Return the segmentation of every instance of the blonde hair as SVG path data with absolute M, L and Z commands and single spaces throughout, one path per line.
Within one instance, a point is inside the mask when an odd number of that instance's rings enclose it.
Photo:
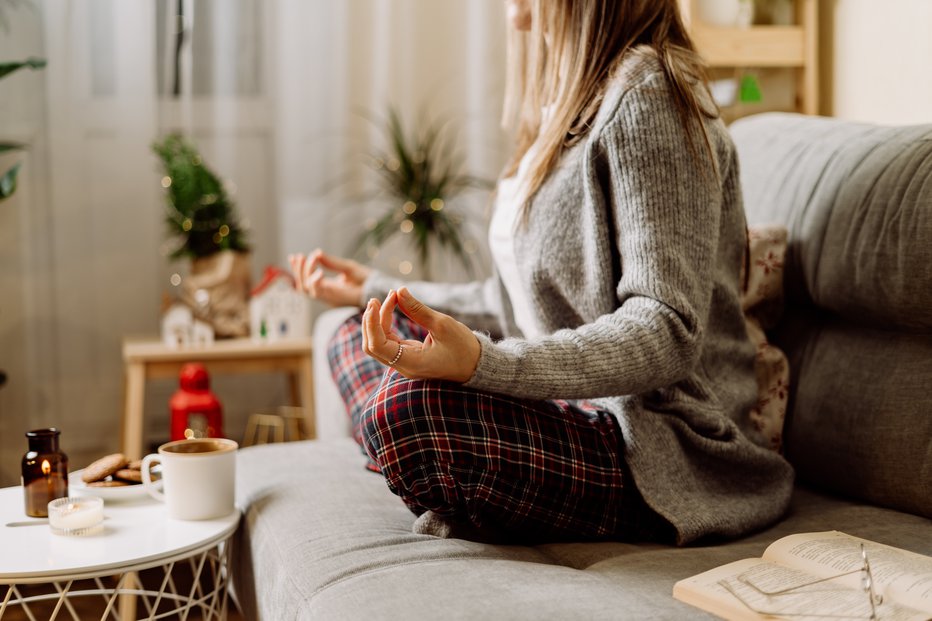
M 529 210 L 530 200 L 556 165 L 565 149 L 574 144 L 586 133 L 600 106 L 607 82 L 625 54 L 637 46 L 646 45 L 656 53 L 669 83 L 680 119 L 686 131 L 689 149 L 698 156 L 695 145 L 695 119 L 710 156 L 712 147 L 701 120 L 703 116 L 714 118 L 719 112 L 703 110 L 694 90 L 695 82 L 706 83 L 705 68 L 683 24 L 677 0 L 530 0 L 532 15 L 531 31 L 525 33 L 509 28 L 507 76 L 503 124 L 515 132 L 516 148 L 503 174 L 504 178 L 513 175 L 529 149 L 535 145 L 522 190 L 525 219 Z

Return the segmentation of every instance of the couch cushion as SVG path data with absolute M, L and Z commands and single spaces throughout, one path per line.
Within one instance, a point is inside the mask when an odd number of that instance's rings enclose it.
M 739 558 L 759 556 L 770 541 L 790 533 L 834 529 L 926 554 L 932 554 L 932 522 L 923 518 L 825 497 L 802 489 L 797 492 L 787 519 L 770 530 L 729 544 L 676 548 L 652 544 L 596 543 L 557 544 L 528 547 L 491 545 L 411 534 L 414 517 L 388 489 L 380 476 L 364 469 L 364 458 L 350 439 L 255 446 L 239 451 L 237 467 L 237 501 L 245 516 L 233 544 L 235 594 L 246 618 L 253 620 L 442 618 L 447 619 L 677 619 L 710 617 L 671 598 L 675 581 Z
M 775 222 L 788 227 L 790 242 L 786 276 L 787 292 L 847 318 L 885 328 L 910 329 L 928 334 L 932 324 L 932 126 L 884 127 L 790 114 L 765 114 L 738 120 L 730 127 L 738 149 L 746 211 L 751 224 Z
M 791 373 L 789 409 L 784 429 L 785 451 L 801 480 L 828 490 L 932 517 L 932 412 L 928 382 L 932 375 L 932 126 L 884 127 L 789 114 L 767 114 L 740 120 L 731 125 L 741 164 L 745 206 L 750 224 L 777 223 L 788 227 L 789 237 L 785 268 L 785 317 L 772 336 L 789 357 Z

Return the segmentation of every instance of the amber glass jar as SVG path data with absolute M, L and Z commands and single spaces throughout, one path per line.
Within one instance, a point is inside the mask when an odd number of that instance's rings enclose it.
M 59 440 L 60 430 L 53 428 L 31 430 L 25 433 L 28 440 L 28 450 L 22 458 L 22 482 L 25 498 L 25 512 L 29 517 L 48 517 L 48 502 L 68 495 L 68 457 L 59 449 Z

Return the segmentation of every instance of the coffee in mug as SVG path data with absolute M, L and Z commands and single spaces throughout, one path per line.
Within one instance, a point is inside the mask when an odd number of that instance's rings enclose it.
M 174 441 L 159 446 L 158 453 L 145 456 L 141 467 L 143 483 L 147 492 L 154 498 L 166 503 L 169 517 L 182 520 L 203 520 L 226 516 L 234 511 L 235 456 L 238 445 L 234 440 L 218 438 L 200 438 Z M 151 465 L 161 462 L 162 470 L 163 492 L 156 489 L 151 477 Z

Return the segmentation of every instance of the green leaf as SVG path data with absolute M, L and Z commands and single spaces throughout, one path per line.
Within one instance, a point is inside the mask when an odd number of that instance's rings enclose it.
M 385 117 L 379 120 L 369 113 L 361 115 L 379 128 L 385 140 L 385 146 L 367 151 L 365 160 L 373 172 L 375 191 L 365 193 L 371 198 L 377 198 L 386 202 L 388 209 L 373 227 L 358 236 L 355 251 L 356 256 L 362 257 L 367 249 L 379 246 L 400 233 L 399 223 L 403 217 L 409 219 L 414 227 L 406 236 L 422 265 L 425 274 L 429 273 L 428 261 L 432 242 L 449 250 L 459 259 L 471 274 L 472 268 L 469 255 L 465 251 L 459 228 L 460 219 L 449 217 L 456 195 L 469 189 L 487 189 L 495 186 L 493 182 L 458 173 L 464 161 L 455 150 L 455 145 L 447 124 L 428 120 L 422 122 L 419 130 L 407 131 L 398 111 L 390 106 Z M 416 205 L 414 212 L 402 215 L 400 206 L 409 201 Z M 445 205 L 439 212 L 430 207 L 433 199 L 442 199 Z M 427 119 L 426 114 L 420 114 L 419 119 Z
M 22 68 L 27 68 L 35 70 L 43 68 L 46 66 L 46 61 L 35 57 L 31 57 L 23 61 L 0 63 L 0 79 Z
M 15 192 L 17 185 L 17 176 L 22 163 L 17 163 L 5 172 L 0 180 L 0 200 L 4 200 L 10 197 Z

